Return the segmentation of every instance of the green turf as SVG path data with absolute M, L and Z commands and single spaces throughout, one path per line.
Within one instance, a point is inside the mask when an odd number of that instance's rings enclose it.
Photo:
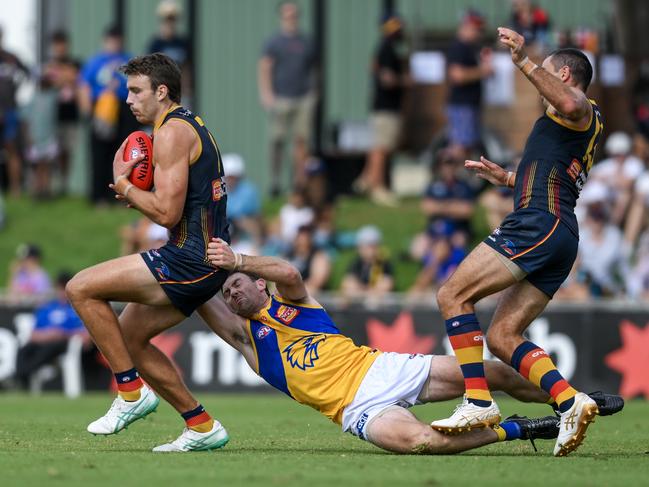
M 647 420 L 648 404 L 643 401 L 633 401 L 617 416 L 596 419 L 582 448 L 567 458 L 551 457 L 552 441 L 536 441 L 540 451 L 536 454 L 529 443 L 520 441 L 492 445 L 456 456 L 428 457 L 390 454 L 340 431 L 338 427 L 308 408 L 297 404 L 280 395 L 200 395 L 204 405 L 227 426 L 231 438 L 230 443 L 220 451 L 188 454 L 155 454 L 148 452 L 154 445 L 173 439 L 180 431 L 183 424 L 167 404 L 161 404 L 158 413 L 134 424 L 126 431 L 111 437 L 93 437 L 85 432 L 85 425 L 105 410 L 111 399 L 106 395 L 91 395 L 78 400 L 68 400 L 58 396 L 31 397 L 22 395 L 0 394 L 0 468 L 3 486 L 62 486 L 271 485 L 291 486 L 335 485 L 340 487 L 348 485 L 453 485 L 502 486 L 507 485 L 570 486 L 646 485 L 649 474 L 649 424 Z M 550 413 L 547 406 L 522 404 L 502 399 L 499 403 L 503 412 L 542 415 Z M 422 419 L 431 420 L 448 414 L 452 403 L 419 406 L 415 411 Z

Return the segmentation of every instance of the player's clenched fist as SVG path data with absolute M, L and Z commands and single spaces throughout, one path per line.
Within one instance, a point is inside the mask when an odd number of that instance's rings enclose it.
M 235 253 L 231 248 L 227 242 L 219 238 L 214 238 L 208 243 L 207 253 L 208 259 L 211 264 L 221 269 L 232 270 L 236 268 L 239 259 L 238 258 L 239 254 Z
M 520 34 L 510 29 L 502 27 L 497 28 L 499 40 L 510 49 L 512 60 L 517 65 L 523 61 L 527 56 L 524 48 L 525 42 L 525 38 Z

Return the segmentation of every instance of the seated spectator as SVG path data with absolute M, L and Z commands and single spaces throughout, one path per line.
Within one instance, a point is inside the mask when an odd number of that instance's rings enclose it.
M 580 224 L 579 257 L 580 264 L 577 272 L 583 274 L 584 282 L 589 286 L 591 295 L 596 297 L 605 296 L 614 296 L 622 290 L 621 277 L 626 274 L 626 258 L 625 246 L 621 230 L 610 221 L 610 205 L 606 197 L 606 191 L 603 186 L 595 182 L 589 182 L 590 187 L 588 191 L 584 190 L 580 199 L 580 206 L 585 206 L 585 216 Z
M 42 266 L 41 261 L 42 255 L 41 250 L 38 246 L 30 244 L 23 244 L 18 247 L 15 261 L 10 264 L 10 276 L 8 290 L 10 300 L 21 301 L 33 301 L 44 299 L 52 290 L 49 276 Z
M 642 160 L 632 154 L 632 138 L 624 132 L 615 132 L 608 137 L 605 146 L 605 151 L 609 157 L 594 165 L 589 174 L 589 180 L 596 180 L 604 184 L 608 189 L 610 198 L 614 203 L 611 214 L 611 223 L 620 226 L 626 215 L 633 191 L 633 183 L 644 172 L 644 164 Z
M 434 292 L 447 280 L 467 254 L 467 248 L 466 233 L 459 231 L 455 231 L 449 235 L 445 233 L 446 229 L 440 227 L 440 233 L 431 239 L 426 254 L 422 256 L 422 269 L 417 276 L 413 285 L 409 290 L 410 297 L 414 297 L 426 292 Z
M 376 226 L 369 225 L 361 228 L 357 234 L 357 248 L 358 254 L 348 268 L 341 285 L 341 292 L 348 298 L 364 296 L 376 299 L 393 290 L 394 286 L 393 269 L 392 263 L 385 257 L 381 248 L 382 238 L 380 230 Z
M 307 288 L 311 294 L 315 294 L 323 290 L 329 279 L 331 272 L 331 261 L 326 251 L 320 249 L 314 244 L 315 228 L 309 225 L 305 225 L 299 228 L 291 250 L 286 255 L 287 260 L 299 270 Z
M 580 260 L 578 256 L 566 280 L 562 284 L 555 294 L 553 299 L 560 301 L 568 301 L 572 302 L 583 301 L 587 301 L 590 297 L 590 290 L 586 275 L 580 271 Z
M 441 151 L 433 167 L 433 180 L 427 188 L 420 207 L 422 211 L 428 220 L 426 231 L 414 237 L 411 247 L 412 257 L 417 260 L 423 259 L 430 251 L 435 242 L 435 238 L 442 233 L 449 236 L 456 232 L 465 233 L 465 240 L 470 233 L 470 219 L 473 213 L 475 204 L 475 195 L 473 189 L 464 181 L 457 178 L 460 163 L 447 151 Z
M 433 166 L 433 180 L 427 188 L 421 205 L 421 209 L 428 219 L 429 225 L 434 225 L 440 220 L 452 226 L 454 230 L 470 232 L 470 220 L 474 210 L 476 196 L 472 188 L 464 181 L 458 178 L 459 171 L 464 170 L 461 165 L 461 161 L 456 160 L 449 152 L 443 152 Z
M 145 251 L 150 249 L 159 248 L 165 244 L 168 240 L 168 230 L 143 216 L 131 224 L 121 228 L 121 255 L 128 255 Z
M 636 253 L 635 262 L 627 275 L 626 286 L 629 298 L 645 301 L 649 301 L 649 232 L 645 231 L 640 237 Z
M 315 216 L 315 212 L 307 203 L 306 193 L 300 190 L 294 190 L 289 197 L 288 201 L 280 208 L 278 234 L 284 249 L 289 249 L 297 235 L 299 228 L 305 225 L 309 225 L 313 223 Z
M 69 338 L 75 335 L 83 337 L 84 348 L 87 352 L 93 349 L 92 341 L 82 322 L 70 304 L 65 293 L 65 286 L 73 274 L 62 272 L 57 276 L 56 287 L 56 295 L 55 299 L 37 308 L 35 312 L 36 323 L 28 342 L 18 351 L 16 366 L 16 377 L 20 385 L 26 388 L 31 375 L 44 365 L 48 364 L 66 352 Z
M 242 237 L 247 237 L 252 240 L 257 247 L 263 243 L 263 225 L 261 217 L 261 203 L 258 188 L 250 180 L 245 177 L 245 161 L 239 154 L 230 153 L 222 156 L 228 198 L 226 211 L 229 221 L 236 226 Z

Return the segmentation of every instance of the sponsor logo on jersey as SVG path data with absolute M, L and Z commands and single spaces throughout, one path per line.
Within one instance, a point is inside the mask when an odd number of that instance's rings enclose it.
M 303 371 L 307 369 L 315 366 L 315 362 L 319 359 L 318 348 L 321 343 L 325 341 L 326 337 L 324 334 L 315 334 L 299 338 L 286 347 L 282 352 L 286 354 L 286 361 L 294 368 L 298 368 Z
M 268 326 L 263 326 L 258 329 L 256 333 L 256 337 L 260 340 L 264 339 L 267 336 L 271 333 L 272 329 Z
M 219 201 L 226 193 L 225 185 L 221 178 L 219 178 L 212 181 L 212 197 L 213 201 Z
M 297 317 L 300 312 L 298 309 L 285 305 L 281 305 L 277 310 L 275 316 L 277 318 L 282 322 L 287 325 L 288 325 Z

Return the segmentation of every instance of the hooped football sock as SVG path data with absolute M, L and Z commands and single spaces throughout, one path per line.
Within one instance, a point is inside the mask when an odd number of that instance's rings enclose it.
M 561 375 L 548 355 L 545 351 L 530 341 L 526 341 L 517 347 L 512 356 L 511 363 L 512 367 L 518 371 L 522 376 L 548 393 L 553 399 L 561 413 L 567 411 L 574 403 L 574 397 L 577 392 Z
M 201 433 L 205 433 L 212 430 L 214 423 L 213 419 L 205 410 L 203 406 L 199 404 L 196 408 L 187 412 L 181 414 L 181 415 L 185 421 L 188 428 Z
M 448 336 L 464 377 L 467 401 L 479 406 L 486 407 L 491 404 L 492 399 L 486 379 L 484 369 L 483 355 L 484 337 L 475 314 L 464 314 L 445 321 Z
M 522 438 L 522 431 L 519 425 L 515 422 L 504 421 L 498 425 L 494 426 L 493 429 L 498 436 L 498 442 L 509 441 Z
M 116 381 L 119 395 L 124 401 L 131 402 L 139 400 L 141 396 L 141 388 L 145 386 L 136 369 L 133 368 L 126 371 L 114 374 Z

